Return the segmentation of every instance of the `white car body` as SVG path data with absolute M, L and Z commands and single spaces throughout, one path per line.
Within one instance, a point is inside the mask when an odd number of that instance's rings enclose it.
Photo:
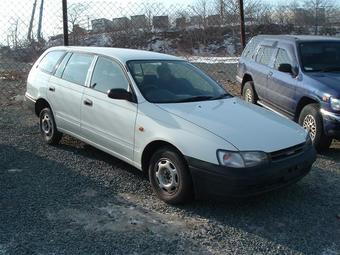
M 249 104 L 237 98 L 230 98 L 208 101 L 161 104 L 150 103 L 144 98 L 126 66 L 128 60 L 183 60 L 177 57 L 156 53 L 136 50 L 107 48 L 85 47 L 55 47 L 47 50 L 35 63 L 28 77 L 26 98 L 36 103 L 40 100 L 46 100 L 52 109 L 58 130 L 75 137 L 100 149 L 142 170 L 143 166 L 142 157 L 148 145 L 158 141 L 166 142 L 174 146 L 185 156 L 218 165 L 217 150 L 238 151 L 262 151 L 268 153 L 282 150 L 306 142 L 306 131 L 297 124 L 260 107 Z M 48 52 L 59 50 L 70 52 L 80 52 L 93 55 L 93 61 L 88 71 L 85 86 L 81 86 L 46 73 L 37 68 L 40 61 Z M 105 56 L 118 62 L 137 99 L 137 103 L 124 100 L 116 100 L 109 98 L 106 94 L 93 90 L 90 86 L 91 75 L 97 56 Z M 87 100 L 93 101 L 91 107 L 83 103 Z

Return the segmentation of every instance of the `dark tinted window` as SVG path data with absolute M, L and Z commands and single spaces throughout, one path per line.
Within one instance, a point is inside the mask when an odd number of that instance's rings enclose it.
M 197 68 L 190 64 L 184 61 L 178 61 L 156 60 L 142 61 L 128 61 L 128 67 L 143 96 L 150 102 L 157 103 L 175 103 L 195 101 L 212 100 L 229 96 L 217 83 Z
M 57 63 L 64 54 L 66 52 L 62 51 L 51 51 L 45 55 L 39 64 L 39 68 L 44 71 L 50 73 L 52 73 Z
M 86 78 L 88 70 L 93 58 L 91 55 L 77 53 L 73 53 L 66 66 L 63 73 L 62 78 L 71 82 L 73 82 L 81 85 L 85 85 Z
M 306 42 L 300 43 L 299 48 L 302 65 L 304 70 L 313 72 L 314 71 L 340 71 L 340 41 L 323 41 L 321 42 Z
M 274 67 L 276 69 L 278 69 L 279 65 L 282 64 L 288 64 L 292 65 L 292 63 L 286 50 L 282 49 L 279 49 L 275 60 Z
M 258 52 L 255 61 L 256 59 L 256 62 L 266 65 L 268 65 L 272 56 L 273 52 L 274 52 L 274 48 L 272 47 L 265 46 L 261 46 Z
M 128 82 L 120 65 L 112 60 L 103 57 L 99 57 L 95 66 L 91 82 L 91 86 L 96 90 L 106 93 L 108 90 L 116 88 L 128 89 Z

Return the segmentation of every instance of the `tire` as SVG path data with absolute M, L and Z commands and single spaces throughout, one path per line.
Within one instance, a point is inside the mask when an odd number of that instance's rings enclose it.
M 310 133 L 313 143 L 315 147 L 318 152 L 322 152 L 328 149 L 332 141 L 332 138 L 328 137 L 324 134 L 323 123 L 323 119 L 321 114 L 319 110 L 319 105 L 317 104 L 307 104 L 302 110 L 299 117 L 299 124 L 306 129 Z
M 42 109 L 39 115 L 39 122 L 40 132 L 43 138 L 43 139 L 47 144 L 54 145 L 58 144 L 62 137 L 62 133 L 61 133 L 57 130 L 56 125 L 53 114 L 50 108 L 45 108 L 43 109 Z
M 156 151 L 151 158 L 149 165 L 149 179 L 153 190 L 156 194 L 158 198 L 165 202 L 169 204 L 182 204 L 191 201 L 193 198 L 193 186 L 191 177 L 186 163 L 182 156 L 176 151 L 170 147 L 163 147 Z
M 249 82 L 246 82 L 243 88 L 242 93 L 242 98 L 247 102 L 254 104 L 256 104 L 257 98 L 256 91 L 255 93 L 254 87 L 254 83 L 251 81 L 247 81 Z

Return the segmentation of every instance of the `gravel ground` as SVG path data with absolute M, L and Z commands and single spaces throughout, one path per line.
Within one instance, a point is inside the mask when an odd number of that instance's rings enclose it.
M 334 142 L 330 151 L 324 155 L 319 155 L 310 174 L 296 184 L 282 190 L 251 199 L 223 201 L 197 201 L 184 206 L 169 206 L 158 200 L 151 191 L 147 178 L 131 166 L 73 138 L 65 136 L 57 147 L 45 145 L 40 138 L 36 116 L 21 107 L 20 98 L 11 100 L 0 109 L 0 254 L 184 254 L 198 253 L 205 254 L 318 254 L 327 255 L 340 254 L 340 142 Z

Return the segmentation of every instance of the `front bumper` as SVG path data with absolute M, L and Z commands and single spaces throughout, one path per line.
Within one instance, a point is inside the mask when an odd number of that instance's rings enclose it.
M 338 114 L 321 109 L 320 111 L 323 117 L 324 131 L 327 136 L 333 137 L 337 139 L 340 139 L 340 114 Z
M 203 198 L 211 196 L 222 197 L 245 197 L 259 194 L 283 187 L 298 181 L 310 171 L 312 165 L 316 158 L 316 153 L 313 146 L 304 149 L 301 153 L 287 157 L 283 159 L 271 162 L 265 165 L 248 168 L 237 169 L 218 165 L 196 159 L 190 157 L 186 157 L 192 177 L 195 191 L 196 197 Z
M 26 93 L 24 99 L 24 105 L 25 109 L 27 109 L 35 113 L 35 106 L 36 100 L 30 96 L 30 95 Z

